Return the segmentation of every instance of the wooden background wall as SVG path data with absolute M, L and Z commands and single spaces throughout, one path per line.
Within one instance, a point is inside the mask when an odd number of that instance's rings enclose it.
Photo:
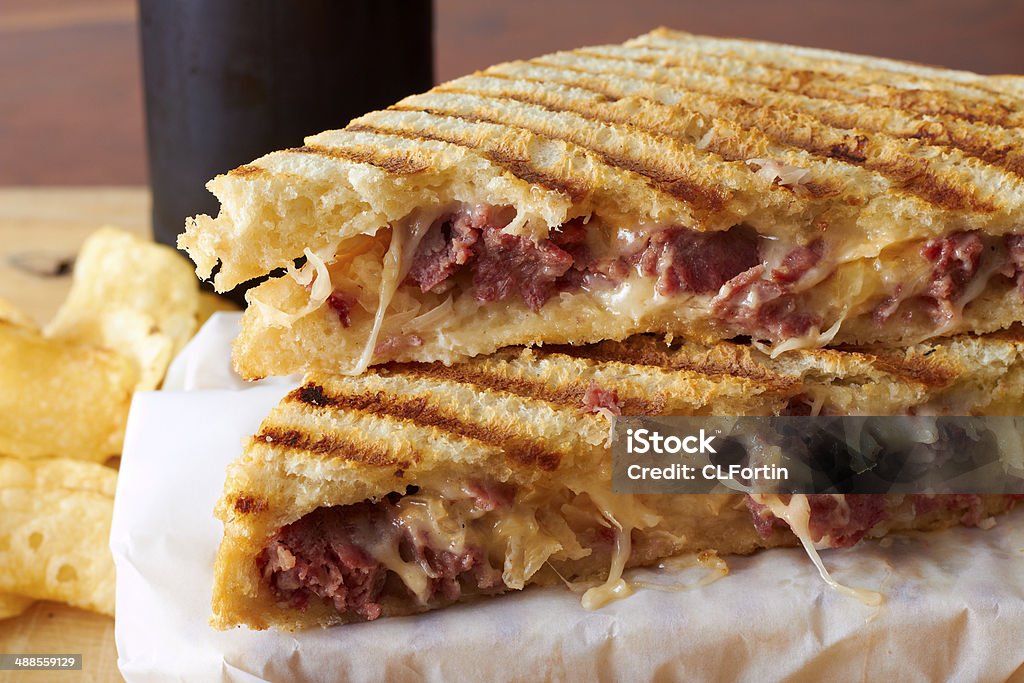
M 501 0 L 436 0 L 436 75 L 443 80 L 498 62 L 586 44 L 617 42 L 662 24 L 701 33 L 759 38 L 880 55 L 992 73 L 1024 73 L 1024 2 L 1017 0 L 789 0 Z M 0 5 L 0 185 L 51 184 L 144 184 L 146 179 L 141 90 L 135 7 L 132 0 L 4 0 Z

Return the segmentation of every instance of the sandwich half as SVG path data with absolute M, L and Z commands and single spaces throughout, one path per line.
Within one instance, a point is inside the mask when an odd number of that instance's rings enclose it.
M 207 187 L 222 201 L 219 215 L 190 218 L 180 244 L 220 291 L 284 267 L 289 271 L 252 290 L 234 356 L 238 371 L 249 379 L 312 369 L 350 374 L 387 361 L 454 361 L 517 344 L 597 342 L 642 333 L 681 335 L 707 342 L 744 335 L 772 345 L 775 352 L 838 343 L 913 343 L 958 332 L 992 332 L 1024 317 L 1024 97 L 1015 78 L 993 77 L 818 50 L 696 36 L 662 29 L 619 45 L 585 48 L 492 67 L 306 139 L 303 147 L 275 152 L 213 179 Z
M 685 552 L 745 554 L 761 548 L 802 543 L 830 582 L 817 549 L 848 546 L 895 530 L 940 528 L 956 524 L 992 524 L 991 516 L 1012 507 L 1018 496 L 875 496 L 613 495 L 608 421 L 614 414 L 685 415 L 975 413 L 1012 414 L 1021 411 L 1024 341 L 1017 333 L 984 338 L 966 337 L 892 353 L 829 350 L 797 351 L 775 360 L 747 345 L 666 344 L 651 337 L 562 349 L 515 349 L 461 364 L 388 364 L 357 377 L 312 374 L 270 414 L 228 473 L 224 494 L 216 511 L 226 530 L 216 561 L 212 624 L 221 627 L 296 629 L 411 614 L 535 584 L 594 582 L 582 600 L 591 608 L 631 592 L 622 570 Z

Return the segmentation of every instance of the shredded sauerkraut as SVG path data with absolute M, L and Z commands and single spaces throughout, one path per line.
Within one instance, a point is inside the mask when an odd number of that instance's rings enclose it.
M 825 346 L 837 335 L 845 318 L 845 312 L 832 326 L 823 332 L 818 332 L 816 328 L 806 335 L 790 338 L 771 346 L 755 340 L 751 343 L 761 351 L 767 354 L 773 359 L 786 352 L 794 350 L 809 348 L 817 348 Z
M 438 330 L 446 326 L 452 319 L 454 314 L 453 298 L 449 295 L 438 305 L 424 313 L 411 318 L 401 326 L 402 333 L 418 332 Z
M 785 186 L 798 186 L 809 181 L 811 170 L 765 158 L 754 158 L 746 160 L 747 165 L 758 165 L 757 175 L 770 184 L 778 180 L 779 184 Z
M 704 150 L 710 145 L 714 138 L 715 133 L 713 128 L 709 128 L 701 138 L 695 143 L 695 147 L 700 150 Z
M 333 292 L 331 277 L 324 258 L 307 248 L 303 249 L 306 262 L 299 270 L 289 265 L 288 273 L 297 283 L 309 290 L 309 298 L 305 305 L 297 311 L 289 313 L 276 308 L 258 299 L 253 299 L 250 303 L 256 307 L 262 317 L 271 325 L 277 327 L 288 327 L 296 321 L 317 310 L 324 304 Z M 331 251 L 336 248 L 332 246 Z

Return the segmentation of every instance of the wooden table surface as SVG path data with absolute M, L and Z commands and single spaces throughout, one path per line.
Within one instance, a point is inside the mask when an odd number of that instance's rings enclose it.
M 149 229 L 149 194 L 142 188 L 50 188 L 0 189 L 0 297 L 11 301 L 41 324 L 48 322 L 61 303 L 70 285 L 70 276 L 44 276 L 25 271 L 18 263 L 45 264 L 72 257 L 89 233 L 105 223 L 146 234 Z M 102 683 L 122 680 L 117 669 L 113 622 L 111 618 L 52 603 L 38 603 L 21 616 L 0 622 L 0 653 L 83 654 L 83 671 L 70 674 L 0 672 L 0 682 L 20 680 L 70 680 Z
M 33 270 L 46 270 L 54 263 L 71 259 L 87 236 L 99 226 L 108 224 L 148 235 L 150 227 L 148 191 L 141 188 L 106 188 L 102 187 L 40 188 L 0 188 L 0 297 L 12 301 L 42 325 L 48 322 L 58 309 L 70 285 L 70 277 L 38 275 Z

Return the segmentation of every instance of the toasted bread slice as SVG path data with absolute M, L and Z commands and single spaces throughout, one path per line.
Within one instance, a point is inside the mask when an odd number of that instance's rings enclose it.
M 1024 132 L 1024 98 L 1012 77 L 992 77 L 804 48 L 710 38 L 660 30 L 620 45 L 585 48 L 492 67 L 307 139 L 304 147 L 273 153 L 210 181 L 223 206 L 218 216 L 191 219 L 181 241 L 204 278 L 220 263 L 215 285 L 223 290 L 306 256 L 306 267 L 253 290 L 235 357 L 239 372 L 252 378 L 307 369 L 350 372 L 391 360 L 451 362 L 512 344 L 593 342 L 647 331 L 683 335 L 709 342 L 744 335 L 776 343 L 779 350 L 836 343 L 911 342 L 967 331 L 988 333 L 1024 317 Z
M 776 361 L 748 346 L 723 344 L 710 348 L 688 343 L 670 347 L 653 338 L 634 338 L 625 342 L 564 349 L 513 349 L 460 365 L 416 364 L 382 366 L 358 377 L 311 375 L 272 412 L 228 474 L 224 496 L 216 508 L 226 532 L 217 557 L 213 625 L 292 629 L 415 613 L 536 583 L 606 580 L 584 596 L 592 606 L 630 589 L 621 579 L 621 570 L 689 550 L 739 553 L 806 540 L 808 523 L 818 509 L 814 496 L 750 501 L 739 495 L 612 495 L 607 413 L 598 404 L 635 414 L 774 414 L 807 410 L 872 414 L 950 410 L 957 413 L 986 412 L 996 398 L 1019 392 L 1024 346 L 1019 338 L 963 339 L 893 355 L 859 351 L 800 351 Z M 886 513 L 844 537 L 846 543 L 897 529 L 927 529 L 980 521 L 1013 505 L 1012 496 L 913 497 L 893 496 L 878 500 Z M 869 496 L 850 496 L 846 504 L 854 517 Z M 771 522 L 773 513 L 797 531 Z
M 211 189 L 223 202 L 221 216 L 193 220 L 183 241 L 205 277 L 221 262 L 217 279 L 223 289 L 289 264 L 308 247 L 315 252 L 331 251 L 340 239 L 372 233 L 436 199 L 519 206 L 532 221 L 517 221 L 511 230 L 545 235 L 574 216 L 594 213 L 634 224 L 676 223 L 710 231 L 761 219 L 768 234 L 791 237 L 817 234 L 816 208 L 838 210 L 836 199 L 874 199 L 878 206 L 849 208 L 849 228 L 877 242 L 938 235 L 967 227 L 991 230 L 1020 205 L 1020 77 L 992 77 L 839 53 L 758 42 L 714 39 L 661 29 L 620 46 L 591 47 L 493 67 L 356 121 L 345 130 L 313 135 L 305 148 L 275 152 L 211 181 Z M 806 196 L 764 178 L 743 162 L 763 155 L 819 172 Z M 678 156 L 673 185 L 658 178 L 657 165 Z M 631 143 L 615 149 L 624 159 L 603 158 L 599 146 L 617 140 Z M 896 172 L 901 159 L 922 173 L 914 182 Z M 488 124 L 482 100 L 500 108 L 500 123 Z M 536 132 L 513 117 L 531 115 Z M 699 143 L 720 125 L 723 134 Z M 440 114 L 444 101 L 453 114 Z M 476 104 L 476 118 L 465 110 Z

